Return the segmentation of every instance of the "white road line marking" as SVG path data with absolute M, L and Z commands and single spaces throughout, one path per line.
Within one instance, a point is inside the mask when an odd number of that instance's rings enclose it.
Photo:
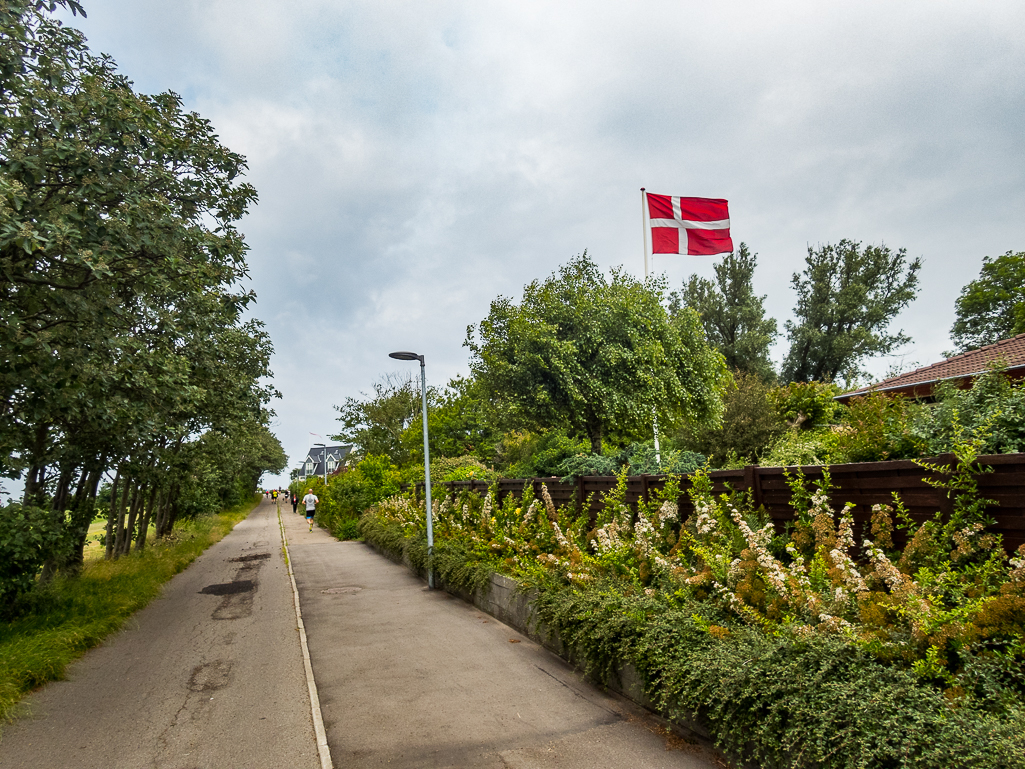
M 281 518 L 279 502 L 277 509 L 278 522 L 294 598 L 294 602 L 305 670 L 311 704 L 312 716 L 320 759 L 322 769 L 333 769 L 332 763 L 321 711 L 318 693 L 311 665 L 306 634 L 301 614 L 300 601 L 287 544 L 287 539 Z

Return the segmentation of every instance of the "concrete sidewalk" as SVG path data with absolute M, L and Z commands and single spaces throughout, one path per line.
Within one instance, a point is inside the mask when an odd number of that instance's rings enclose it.
M 712 752 L 668 734 L 649 713 L 627 701 L 594 688 L 558 657 L 476 608 L 441 591 L 430 591 L 413 574 L 359 542 L 338 542 L 320 528 L 309 533 L 304 519 L 283 505 L 282 511 L 333 763 L 338 767 L 562 767 L 579 769 L 681 767 L 704 769 L 723 765 Z

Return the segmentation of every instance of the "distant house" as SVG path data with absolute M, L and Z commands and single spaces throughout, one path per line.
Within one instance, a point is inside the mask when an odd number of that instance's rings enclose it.
M 322 446 L 312 447 L 304 461 L 299 468 L 298 476 L 299 480 L 304 481 L 309 477 L 314 476 L 324 477 L 325 473 L 331 475 L 341 470 L 352 448 L 352 445 L 337 445 L 333 446 Z
M 1013 379 L 1025 379 L 1025 334 L 1021 334 L 987 346 L 958 355 L 937 363 L 837 396 L 835 400 L 845 402 L 857 396 L 865 395 L 872 391 L 889 394 L 899 394 L 912 398 L 928 401 L 934 398 L 935 387 L 942 381 L 953 381 L 960 387 L 969 388 L 976 377 L 986 372 L 991 363 L 997 361 L 1006 366 L 1007 375 Z

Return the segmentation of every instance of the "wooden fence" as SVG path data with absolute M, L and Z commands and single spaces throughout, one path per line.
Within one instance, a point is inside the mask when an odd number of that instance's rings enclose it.
M 895 491 L 916 521 L 924 521 L 938 511 L 948 514 L 952 511 L 952 502 L 943 491 L 927 484 L 922 478 L 942 478 L 941 474 L 931 473 L 909 460 L 833 465 L 828 468 L 834 487 L 832 501 L 837 511 L 847 502 L 854 502 L 855 538 L 860 545 L 874 504 L 891 502 Z M 987 512 L 997 521 L 993 531 L 1001 534 L 1008 553 L 1025 543 L 1025 453 L 982 456 L 978 461 L 994 471 L 977 475 L 980 494 L 998 503 L 989 507 Z M 710 472 L 716 494 L 728 490 L 750 490 L 756 506 L 763 506 L 778 530 L 795 517 L 790 504 L 791 493 L 784 474 L 797 468 L 751 466 L 740 469 Z M 557 505 L 590 503 L 590 512 L 593 517 L 602 507 L 602 495 L 615 487 L 616 478 L 607 476 L 585 476 L 572 483 L 562 483 L 559 478 L 504 479 L 497 481 L 500 498 L 510 494 L 520 496 L 526 485 L 532 485 L 537 497 L 543 482 Z M 627 479 L 627 502 L 633 506 L 664 486 L 665 475 L 639 475 Z M 489 485 L 484 481 L 434 482 L 435 496 L 466 490 L 484 492 Z M 693 509 L 686 491 L 689 485 L 685 477 L 680 498 L 681 519 L 686 518 Z M 808 482 L 822 478 L 822 466 L 806 466 L 801 468 Z M 943 455 L 928 461 L 953 466 L 955 462 L 953 455 Z M 423 493 L 423 482 L 415 485 L 419 496 Z M 901 542 L 900 534 L 895 532 L 895 541 Z

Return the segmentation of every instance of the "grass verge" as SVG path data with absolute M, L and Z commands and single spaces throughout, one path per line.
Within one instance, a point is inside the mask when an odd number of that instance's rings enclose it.
M 165 582 L 184 569 L 207 548 L 220 540 L 251 512 L 259 500 L 255 500 L 216 515 L 182 522 L 168 540 L 152 543 L 141 553 L 133 553 L 116 561 L 89 560 L 78 578 L 59 578 L 29 597 L 27 609 L 15 619 L 0 626 L 0 722 L 11 720 L 20 699 L 27 693 L 47 682 L 61 679 L 70 663 L 122 626 L 127 619 L 157 596 Z

